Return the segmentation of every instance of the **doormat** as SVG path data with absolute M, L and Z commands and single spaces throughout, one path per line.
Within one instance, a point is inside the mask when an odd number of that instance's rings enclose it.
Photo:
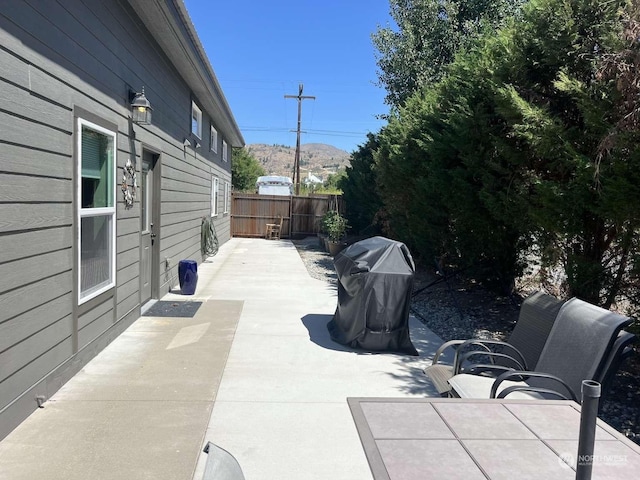
M 165 317 L 182 317 L 191 318 L 195 315 L 202 303 L 203 302 L 183 301 L 158 301 L 147 310 L 142 316 Z

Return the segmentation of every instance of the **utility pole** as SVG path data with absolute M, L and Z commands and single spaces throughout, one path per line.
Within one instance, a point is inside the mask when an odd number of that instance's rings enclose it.
M 300 178 L 300 147 L 301 125 L 301 110 L 302 100 L 309 99 L 315 100 L 316 96 L 303 96 L 303 85 L 302 82 L 299 86 L 299 95 L 285 95 L 284 98 L 293 98 L 298 100 L 297 134 L 296 148 L 295 153 L 293 177 L 294 177 L 295 189 L 295 194 L 299 196 Z

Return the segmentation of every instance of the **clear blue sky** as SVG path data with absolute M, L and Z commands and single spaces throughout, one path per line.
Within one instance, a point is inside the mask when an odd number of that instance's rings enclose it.
M 304 85 L 303 95 L 315 96 L 316 100 L 303 100 L 302 108 L 302 143 L 326 143 L 351 152 L 366 141 L 366 132 L 377 132 L 385 122 L 375 116 L 389 112 L 383 101 L 385 90 L 377 85 L 375 53 L 371 38 L 378 25 L 386 26 L 391 22 L 388 0 L 237 0 L 231 1 L 185 0 L 188 11 L 247 144 L 256 143 L 296 145 L 297 99 L 285 99 L 283 95 L 297 95 L 300 82 Z

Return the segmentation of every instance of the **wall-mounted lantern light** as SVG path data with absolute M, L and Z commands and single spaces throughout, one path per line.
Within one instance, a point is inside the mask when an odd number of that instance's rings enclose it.
M 151 113 L 152 109 L 150 103 L 146 97 L 144 92 L 144 88 L 143 86 L 141 94 L 130 90 L 130 98 L 132 114 L 132 121 L 137 124 L 146 125 L 151 124 Z

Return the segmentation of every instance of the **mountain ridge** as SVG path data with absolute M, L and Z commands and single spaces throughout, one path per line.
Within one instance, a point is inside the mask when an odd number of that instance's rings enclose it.
M 313 175 L 323 180 L 328 176 L 349 165 L 350 154 L 345 151 L 331 145 L 319 143 L 307 143 L 300 146 L 300 173 L 302 180 L 309 175 Z M 250 144 L 246 146 L 248 152 L 255 157 L 265 170 L 266 174 L 292 177 L 295 157 L 295 147 L 276 144 Z

